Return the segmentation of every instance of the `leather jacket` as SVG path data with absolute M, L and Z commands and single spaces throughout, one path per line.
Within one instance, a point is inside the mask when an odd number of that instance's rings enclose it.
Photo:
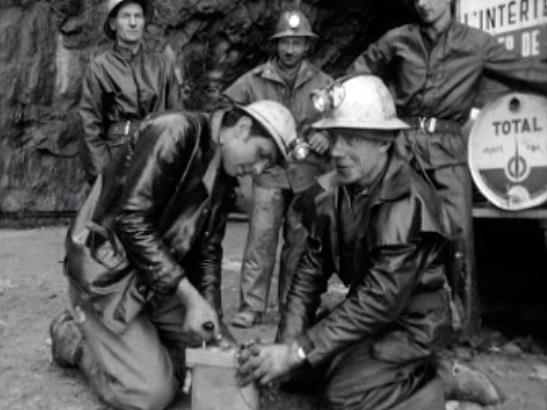
M 65 271 L 71 282 L 108 327 L 120 333 L 148 302 L 174 292 L 181 279 L 187 277 L 204 297 L 221 313 L 220 287 L 221 277 L 222 245 L 228 212 L 235 199 L 233 191 L 235 180 L 223 172 L 220 152 L 214 139 L 218 136 L 218 130 L 212 130 L 211 124 L 218 124 L 205 114 L 174 111 L 149 117 L 142 125 L 135 142 L 124 146 L 124 152 L 113 160 L 97 180 L 86 202 L 70 228 L 66 241 L 67 253 Z
M 82 83 L 79 111 L 83 129 L 82 148 L 81 153 L 88 181 L 92 182 L 111 158 L 111 147 L 125 142 L 123 133 L 110 128 L 117 123 L 123 131 L 126 121 L 139 122 L 148 114 L 181 107 L 181 97 L 172 62 L 161 54 L 141 46 L 135 55 L 115 44 L 112 48 L 96 56 L 89 64 Z
M 314 196 L 315 214 L 311 219 L 308 243 L 293 280 L 286 307 L 282 313 L 277 339 L 283 341 L 297 339 L 306 352 L 310 364 L 314 365 L 332 356 L 354 343 L 361 341 L 372 342 L 374 355 L 380 359 L 396 362 L 408 361 L 426 357 L 446 343 L 451 331 L 449 291 L 444 272 L 443 254 L 447 239 L 447 220 L 440 202 L 430 187 L 397 153 L 393 152 L 384 174 L 367 201 L 368 213 L 365 224 L 357 228 L 352 253 L 342 252 L 341 247 L 342 218 L 339 199 L 342 189 L 336 182 L 336 173 L 327 174 L 319 178 L 318 185 L 306 194 Z M 342 281 L 349 286 L 349 291 L 342 302 L 319 321 L 316 316 L 322 294 L 327 290 L 327 283 L 333 272 L 337 272 Z

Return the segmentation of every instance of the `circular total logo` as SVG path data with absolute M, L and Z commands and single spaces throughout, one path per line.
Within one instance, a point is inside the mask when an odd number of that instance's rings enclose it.
M 495 205 L 503 209 L 515 211 L 537 206 L 547 201 L 547 98 L 532 94 L 510 93 L 491 102 L 480 113 L 471 130 L 468 149 L 469 165 L 474 182 L 485 197 Z

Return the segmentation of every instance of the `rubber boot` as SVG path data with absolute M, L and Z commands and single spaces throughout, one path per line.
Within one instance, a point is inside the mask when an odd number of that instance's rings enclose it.
M 83 337 L 78 325 L 70 312 L 65 310 L 52 319 L 49 329 L 51 340 L 51 351 L 53 360 L 61 367 L 74 367 L 78 365 L 82 355 L 82 343 Z
M 444 383 L 445 391 L 445 399 L 466 402 L 471 402 L 479 404 L 483 406 L 494 405 L 502 402 L 505 398 L 501 390 L 483 373 L 462 364 L 453 361 L 447 357 L 443 357 L 436 361 L 436 370 Z

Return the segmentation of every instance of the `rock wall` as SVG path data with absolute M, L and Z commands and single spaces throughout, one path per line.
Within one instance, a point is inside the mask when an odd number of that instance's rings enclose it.
M 83 172 L 78 157 L 78 138 L 80 131 L 76 110 L 82 73 L 90 58 L 110 45 L 102 30 L 105 15 L 104 2 L 97 0 L 0 0 L 0 216 L 72 211 L 78 208 L 84 196 Z M 231 0 L 153 0 L 154 14 L 145 37 L 146 44 L 175 58 L 186 107 L 194 109 L 207 109 L 218 97 L 223 88 L 245 71 L 266 59 L 275 50 L 269 39 L 281 10 L 297 6 L 310 17 L 314 30 L 321 38 L 312 50 L 312 60 L 334 76 L 341 74 L 358 53 L 387 29 L 410 19 L 403 0 L 386 0 L 379 2 L 317 0 L 301 1 Z

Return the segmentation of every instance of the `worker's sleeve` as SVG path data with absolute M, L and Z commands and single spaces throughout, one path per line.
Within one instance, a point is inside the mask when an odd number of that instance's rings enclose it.
M 285 307 L 282 312 L 276 339 L 279 342 L 287 342 L 296 338 L 310 328 L 315 321 L 316 313 L 321 301 L 321 296 L 327 289 L 328 280 L 333 270 L 326 267 L 325 249 L 319 228 L 318 221 L 314 218 L 307 241 L 305 250 L 302 255 L 292 279 Z
M 485 76 L 499 81 L 509 87 L 516 89 L 522 89 L 532 92 L 539 92 L 543 94 L 547 94 L 547 64 L 543 61 L 538 60 L 526 59 L 514 52 L 507 50 L 505 46 L 498 42 L 498 40 L 492 36 L 485 34 L 482 44 L 483 48 L 482 52 L 484 60 L 483 63 L 483 72 Z
M 97 176 L 102 170 L 104 163 L 108 158 L 108 150 L 104 136 L 104 118 L 103 120 L 104 108 L 103 92 L 96 71 L 101 68 L 92 62 L 89 66 L 83 78 L 79 111 L 83 132 L 81 140 L 81 149 L 80 153 L 88 182 L 93 182 Z
M 418 242 L 405 244 L 382 246 L 373 250 L 371 264 L 361 268 L 368 270 L 361 275 L 362 279 L 359 283 L 353 285 L 345 300 L 340 304 L 327 316 L 311 328 L 303 336 L 301 342 L 307 351 L 310 364 L 314 365 L 319 363 L 353 343 L 368 338 L 372 338 L 396 320 L 403 309 L 407 306 L 416 283 L 424 257 L 428 252 L 424 249 L 425 243 Z
M 250 77 L 251 73 L 247 73 L 237 79 L 234 83 L 224 90 L 223 95 L 227 98 L 233 103 L 244 105 L 251 104 Z
M 371 74 L 383 77 L 387 68 L 392 60 L 394 55 L 393 45 L 395 40 L 393 32 L 388 32 L 374 43 L 370 44 L 366 50 L 354 60 L 347 71 L 349 73 L 354 73 Z
M 182 267 L 176 260 L 172 251 L 167 247 L 159 230 L 160 220 L 191 157 L 193 144 L 188 140 L 196 138 L 189 131 L 182 113 L 176 113 L 154 117 L 148 120 L 142 125 L 131 166 L 128 171 L 127 182 L 123 192 L 116 218 L 115 229 L 127 252 L 129 259 L 146 285 L 158 293 L 169 293 L 174 291 L 179 283 L 186 275 Z

